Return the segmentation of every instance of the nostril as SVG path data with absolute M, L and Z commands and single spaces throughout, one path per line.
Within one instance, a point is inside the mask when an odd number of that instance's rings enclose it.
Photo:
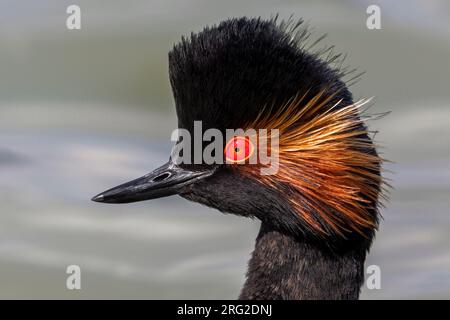
M 163 173 L 157 176 L 151 181 L 156 182 L 162 181 L 168 178 L 171 174 L 167 172 Z

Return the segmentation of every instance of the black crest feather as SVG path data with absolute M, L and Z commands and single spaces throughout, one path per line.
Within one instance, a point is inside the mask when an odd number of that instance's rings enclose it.
M 200 32 L 182 40 L 169 52 L 169 73 L 175 99 L 179 128 L 191 129 L 195 120 L 203 120 L 203 128 L 233 129 L 240 128 L 246 123 L 256 118 L 261 109 L 268 105 L 281 105 L 296 94 L 307 94 L 306 101 L 325 89 L 329 94 L 334 96 L 330 104 L 340 100 L 344 106 L 352 103 L 352 97 L 345 84 L 341 79 L 346 70 L 339 65 L 341 55 L 332 53 L 332 47 L 317 51 L 312 50 L 317 41 L 311 43 L 310 34 L 301 20 L 296 23 L 292 20 L 278 22 L 276 18 L 268 20 L 244 17 L 226 20 L 217 25 L 205 28 Z M 329 63 L 336 63 L 338 67 L 332 68 Z

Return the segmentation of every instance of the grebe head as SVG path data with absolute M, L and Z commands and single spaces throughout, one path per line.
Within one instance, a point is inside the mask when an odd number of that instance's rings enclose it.
M 172 157 L 168 163 L 147 175 L 94 196 L 93 201 L 112 203 L 133 202 L 177 194 L 187 199 L 230 213 L 257 218 L 276 229 L 298 236 L 341 241 L 353 237 L 371 238 L 378 223 L 377 205 L 382 183 L 380 172 L 381 161 L 376 152 L 360 113 L 360 107 L 365 101 L 354 102 L 339 69 L 331 67 L 329 63 L 335 56 L 322 59 L 320 53 L 312 53 L 304 48 L 308 34 L 299 24 L 257 19 L 240 18 L 225 21 L 181 40 L 169 53 L 169 71 L 175 102 L 179 128 L 195 136 L 195 122 L 201 121 L 201 135 L 211 128 L 221 133 L 221 153 L 232 160 L 225 163 L 207 163 L 202 159 L 196 163 L 176 163 Z M 272 174 L 261 174 L 261 169 L 267 164 L 249 162 L 245 157 L 262 147 L 259 143 L 262 134 L 258 129 L 279 129 L 278 143 L 267 143 L 268 154 L 277 154 L 277 171 Z M 238 136 L 227 137 L 226 129 L 256 129 L 256 140 Z M 186 146 L 183 153 L 190 153 L 194 159 L 194 142 L 180 139 L 179 144 Z M 209 142 L 203 142 L 200 149 L 204 151 Z

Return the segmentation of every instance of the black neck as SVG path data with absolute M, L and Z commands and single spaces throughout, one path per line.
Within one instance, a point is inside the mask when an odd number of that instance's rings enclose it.
M 358 245 L 356 249 L 351 249 L 336 253 L 301 239 L 276 231 L 263 223 L 256 241 L 256 245 L 248 267 L 247 278 L 239 299 L 358 299 L 361 286 L 364 280 L 364 263 L 367 247 Z

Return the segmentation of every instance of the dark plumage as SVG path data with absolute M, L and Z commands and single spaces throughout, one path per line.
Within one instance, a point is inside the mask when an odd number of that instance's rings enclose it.
M 174 194 L 228 213 L 257 218 L 261 221 L 261 228 L 249 266 L 246 283 L 240 295 L 241 299 L 357 299 L 364 278 L 363 265 L 378 224 L 378 198 L 382 182 L 380 171 L 381 162 L 353 103 L 352 96 L 342 78 L 343 70 L 329 66 L 337 56 L 312 53 L 304 48 L 309 35 L 301 25 L 270 20 L 241 18 L 228 20 L 183 39 L 169 54 L 169 73 L 175 101 L 179 127 L 192 131 L 194 121 L 201 120 L 203 129 L 216 128 L 220 130 L 243 128 L 254 122 L 262 126 L 261 113 L 267 125 L 276 123 L 277 117 L 284 114 L 287 120 L 306 112 L 303 116 L 282 128 L 281 136 L 290 134 L 293 138 L 283 143 L 298 144 L 295 148 L 281 145 L 280 174 L 266 179 L 254 174 L 250 166 L 235 166 L 227 164 L 184 164 L 177 166 L 168 163 L 151 174 L 107 191 L 92 199 L 101 202 L 120 203 L 144 200 Z M 317 124 L 317 130 L 301 132 L 309 141 L 320 138 L 320 142 L 306 148 L 296 132 L 311 123 Z M 300 161 L 293 171 L 292 162 Z
M 325 88 L 329 94 L 340 92 L 330 103 L 343 99 L 342 105 L 352 104 L 352 97 L 340 77 L 340 71 L 331 68 L 316 56 L 301 49 L 299 43 L 303 39 L 299 24 L 281 26 L 274 20 L 268 20 L 240 18 L 225 21 L 216 26 L 206 28 L 201 32 L 182 39 L 169 54 L 169 73 L 175 101 L 179 127 L 190 128 L 195 120 L 202 120 L 204 129 L 211 128 L 241 128 L 247 120 L 255 119 L 263 107 L 269 103 L 280 105 L 299 92 L 310 90 L 305 100 L 312 98 Z

